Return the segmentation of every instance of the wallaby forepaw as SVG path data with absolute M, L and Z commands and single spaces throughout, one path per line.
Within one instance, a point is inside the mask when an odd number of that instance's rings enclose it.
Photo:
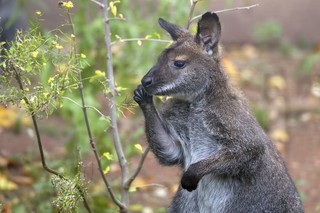
M 198 185 L 199 181 L 199 179 L 191 173 L 187 172 L 183 175 L 183 176 L 181 180 L 181 184 L 182 188 L 183 188 L 190 192 L 196 189 Z
M 146 104 L 151 103 L 153 102 L 152 97 L 151 95 L 147 94 L 142 85 L 139 85 L 135 91 L 134 90 L 134 94 L 133 98 L 139 105 L 143 105 Z

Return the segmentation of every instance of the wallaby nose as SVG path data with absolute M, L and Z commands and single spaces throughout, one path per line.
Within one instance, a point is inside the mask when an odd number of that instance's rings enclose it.
M 153 82 L 153 78 L 151 77 L 145 76 L 147 77 L 144 77 L 141 81 L 141 82 L 143 86 L 143 87 L 147 87 L 151 85 Z

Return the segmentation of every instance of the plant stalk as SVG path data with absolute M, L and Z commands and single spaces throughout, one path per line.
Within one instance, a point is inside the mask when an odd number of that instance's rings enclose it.
M 117 155 L 121 169 L 121 202 L 124 206 L 120 208 L 120 212 L 126 212 L 129 204 L 129 191 L 124 188 L 126 180 L 128 176 L 128 168 L 127 161 L 123 152 L 120 140 L 117 123 L 117 104 L 115 96 L 115 92 L 116 88 L 115 87 L 113 67 L 112 59 L 110 30 L 109 13 L 108 0 L 102 0 L 102 4 L 105 6 L 101 9 L 103 10 L 103 15 L 105 22 L 105 43 L 107 51 L 107 58 L 106 56 L 107 64 L 107 77 L 106 81 L 109 83 L 109 87 L 111 91 L 110 94 L 109 101 L 111 125 L 113 140 Z
M 82 77 L 81 70 L 78 70 L 78 81 L 79 91 L 81 99 L 81 106 L 83 113 L 88 136 L 89 138 L 89 142 L 97 162 L 99 170 L 99 172 L 103 180 L 114 203 L 120 207 L 124 206 L 116 199 L 116 198 L 110 184 L 105 175 L 103 172 L 103 169 L 98 151 L 96 147 L 95 141 L 93 140 L 93 136 L 91 128 L 87 111 L 87 108 L 84 96 L 83 89 Z M 76 35 L 74 26 L 71 15 L 68 10 L 67 14 L 69 23 L 72 29 L 72 34 Z M 73 40 L 73 48 L 75 59 L 77 54 L 77 50 L 75 46 L 76 42 L 76 37 L 74 37 Z

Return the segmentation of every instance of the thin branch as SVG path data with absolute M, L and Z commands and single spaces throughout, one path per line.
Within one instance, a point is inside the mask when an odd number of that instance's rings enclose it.
M 218 11 L 216 11 L 216 13 L 220 13 L 233 11 L 238 10 L 249 10 L 255 7 L 259 6 L 259 4 L 255 4 L 253 5 L 248 6 L 244 7 L 241 7 L 226 9 Z
M 105 20 L 105 22 L 114 20 L 125 21 L 126 21 L 126 18 L 116 17 L 112 17 L 114 18 L 108 18 L 108 20 Z
M 111 124 L 113 139 L 114 144 L 119 162 L 121 169 L 121 203 L 116 203 L 120 208 L 120 212 L 127 212 L 129 202 L 129 198 L 128 191 L 124 189 L 124 185 L 128 175 L 128 167 L 126 159 L 121 145 L 120 138 L 118 130 L 117 121 L 117 105 L 115 97 L 115 91 L 116 89 L 114 80 L 113 65 L 112 60 L 110 28 L 110 21 L 105 21 L 105 43 L 107 51 L 106 61 L 108 70 L 107 75 L 106 81 L 109 83 L 109 87 L 111 91 L 109 101 Z M 106 7 L 103 8 L 103 20 L 108 20 L 109 15 L 109 11 L 107 7 L 108 3 L 107 0 L 102 0 L 102 4 Z
M 105 118 L 107 118 L 109 117 L 105 115 L 95 107 L 93 106 L 87 105 L 84 107 L 92 109 L 95 111 L 101 116 Z M 83 107 L 83 106 L 72 99 L 68 97 L 63 96 L 62 98 L 70 101 L 81 108 Z
M 117 41 L 111 42 L 111 45 L 115 45 L 116 43 L 136 41 L 153 41 L 166 43 L 170 43 L 172 41 L 170 40 L 155 39 L 145 38 L 131 38 L 129 39 L 120 39 Z
M 198 2 L 198 0 L 191 0 L 191 6 L 189 14 L 187 23 L 186 28 L 187 29 L 189 29 L 190 25 L 192 21 L 192 18 L 195 7 Z
M 150 147 L 147 147 L 143 154 L 142 155 L 139 162 L 137 167 L 128 179 L 125 184 L 125 188 L 129 189 L 132 183 L 137 176 L 141 170 L 144 162 L 149 151 L 150 151 Z
M 249 10 L 255 7 L 259 6 L 259 4 L 256 4 L 252 5 L 244 7 L 239 7 L 227 9 L 216 11 L 212 11 L 216 13 L 221 13 L 233 11 L 238 10 Z M 197 16 L 196 16 L 191 19 L 190 23 L 191 23 L 201 18 L 202 14 Z
M 89 0 L 92 2 L 98 5 L 99 7 L 104 8 L 105 6 L 105 5 L 101 3 L 96 0 Z
M 149 184 L 137 186 L 132 187 L 138 189 L 148 187 L 154 187 L 165 188 L 169 188 L 165 186 L 160 184 L 152 183 L 154 184 Z
M 82 105 L 81 105 L 83 112 L 84 117 L 87 130 L 87 133 L 89 138 L 89 142 L 94 153 L 96 160 L 98 164 L 99 171 L 104 182 L 107 188 L 113 202 L 120 206 L 122 206 L 122 205 L 116 198 L 110 184 L 109 183 L 103 172 L 103 168 L 100 159 L 100 157 L 96 148 L 95 142 L 93 138 L 92 132 L 87 112 L 87 109 L 84 97 L 83 91 L 83 87 L 81 70 L 78 70 L 78 78 L 79 89 Z M 67 16 L 68 14 L 68 19 L 71 26 L 72 32 L 74 34 L 75 34 L 75 30 L 71 15 L 70 14 L 68 10 Z M 74 36 L 73 41 L 73 48 L 75 58 L 77 54 L 77 51 L 75 47 L 76 42 L 76 38 Z

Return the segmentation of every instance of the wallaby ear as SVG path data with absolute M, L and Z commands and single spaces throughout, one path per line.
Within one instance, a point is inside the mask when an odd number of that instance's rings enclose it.
M 173 40 L 175 41 L 186 31 L 183 28 L 177 25 L 171 23 L 161 18 L 159 18 L 158 22 L 161 27 L 168 32 Z
M 198 23 L 197 32 L 195 39 L 197 43 L 199 43 L 204 49 L 208 55 L 212 55 L 217 53 L 218 51 L 218 44 L 220 39 L 221 31 L 221 27 L 220 23 L 219 18 L 216 13 L 212 12 L 206 12 L 205 15 L 204 13 Z

